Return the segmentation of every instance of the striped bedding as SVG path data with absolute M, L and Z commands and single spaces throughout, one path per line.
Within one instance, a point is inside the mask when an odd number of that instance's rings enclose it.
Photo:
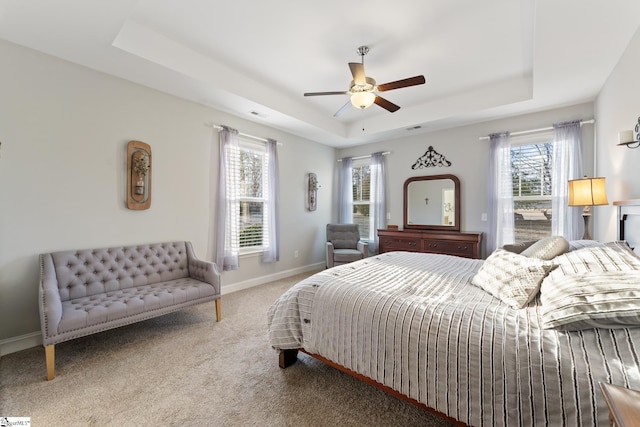
M 513 309 L 471 283 L 472 278 L 484 261 L 442 255 L 401 252 L 390 252 L 320 272 L 300 282 L 284 294 L 270 309 L 268 315 L 270 342 L 276 350 L 302 348 L 368 377 L 455 419 L 474 426 L 553 425 L 608 425 L 608 410 L 599 389 L 599 382 L 609 382 L 640 390 L 640 328 L 563 331 L 543 328 L 539 296 L 524 309 Z

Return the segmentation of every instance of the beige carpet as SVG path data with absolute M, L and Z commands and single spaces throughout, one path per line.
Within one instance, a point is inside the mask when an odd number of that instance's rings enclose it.
M 34 426 L 62 425 L 67 426 L 184 426 L 450 426 L 447 422 L 302 354 L 296 364 L 282 371 L 277 364 L 277 353 L 267 344 L 266 311 L 273 301 L 288 288 L 306 275 L 298 276 L 227 295 L 222 299 L 223 321 L 216 324 L 213 302 L 140 323 L 56 345 L 56 378 L 50 382 L 45 381 L 44 349 L 40 347 L 4 356 L 0 360 L 0 416 L 30 417 Z

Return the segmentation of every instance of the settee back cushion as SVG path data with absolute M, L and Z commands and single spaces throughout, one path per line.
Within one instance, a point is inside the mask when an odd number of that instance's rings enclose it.
M 50 254 L 54 264 L 61 300 L 65 301 L 159 282 L 189 277 L 187 252 L 185 242 L 172 242 L 144 245 L 87 250 L 60 251 Z

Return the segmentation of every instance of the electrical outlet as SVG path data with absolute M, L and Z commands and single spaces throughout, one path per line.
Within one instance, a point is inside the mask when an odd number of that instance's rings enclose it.
M 299 254 L 298 250 L 295 250 L 294 253 L 294 258 L 298 258 Z
M 487 213 L 482 213 L 481 216 L 481 221 L 486 221 L 488 220 Z

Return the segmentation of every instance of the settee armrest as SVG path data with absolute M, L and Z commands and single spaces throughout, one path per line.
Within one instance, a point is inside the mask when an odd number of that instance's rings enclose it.
M 213 285 L 217 294 L 221 294 L 220 275 L 216 264 L 212 262 L 201 260 L 196 257 L 190 242 L 186 242 L 189 276 L 194 279 Z
M 357 246 L 357 250 L 363 253 L 363 257 L 366 258 L 369 256 L 368 253 L 368 242 L 358 241 Z
M 58 326 L 62 317 L 62 304 L 60 294 L 58 288 L 58 283 L 52 256 L 49 254 L 43 254 L 39 256 L 40 270 L 39 297 L 39 307 L 43 345 L 51 344 L 51 337 L 56 335 L 58 331 Z

